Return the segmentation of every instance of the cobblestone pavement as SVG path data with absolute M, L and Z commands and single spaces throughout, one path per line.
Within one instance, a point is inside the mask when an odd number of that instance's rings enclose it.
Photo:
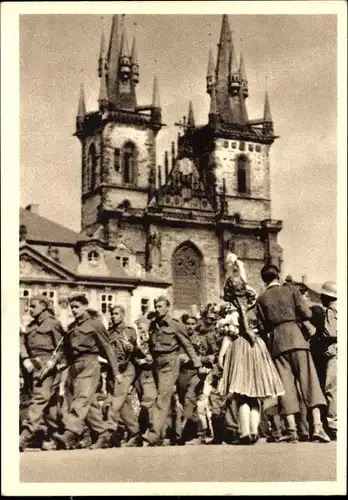
M 49 452 L 37 451 L 27 452 L 20 454 L 20 481 L 45 483 L 50 482 L 175 482 L 237 482 L 336 481 L 336 443 L 324 444 L 305 443 L 291 444 L 269 444 L 262 441 L 254 446 L 206 446 L 127 448 L 95 450 L 53 451 Z

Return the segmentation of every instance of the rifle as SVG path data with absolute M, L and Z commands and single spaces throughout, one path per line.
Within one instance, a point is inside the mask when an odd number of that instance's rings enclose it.
M 59 356 L 58 352 L 62 343 L 64 339 L 64 337 L 62 336 L 53 352 L 51 357 L 47 362 L 41 371 L 41 372 L 38 378 L 40 382 L 42 382 L 49 372 L 53 370 L 56 366 L 58 361 Z

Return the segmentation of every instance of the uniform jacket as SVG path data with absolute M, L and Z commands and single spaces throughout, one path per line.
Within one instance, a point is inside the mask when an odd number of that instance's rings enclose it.
M 129 362 L 133 362 L 137 353 L 138 349 L 137 342 L 137 335 L 135 329 L 126 325 L 123 321 L 115 327 L 111 327 L 109 330 L 109 341 L 111 345 L 117 361 L 119 367 L 125 367 Z
M 154 358 L 155 358 L 161 355 L 169 355 L 172 357 L 177 357 L 182 347 L 192 361 L 195 368 L 202 366 L 198 356 L 196 355 L 195 350 L 184 326 L 181 322 L 173 318 L 167 314 L 164 318 L 152 321 L 150 325 L 149 332 L 150 337 L 149 341 L 150 351 Z
M 257 313 L 261 329 L 264 334 L 268 334 L 267 343 L 272 356 L 276 357 L 288 351 L 296 349 L 310 349 L 308 341 L 304 337 L 299 325 L 299 321 L 308 321 L 311 317 L 311 311 L 298 291 L 294 288 L 277 284 L 272 284 L 258 297 L 257 306 Z
M 196 353 L 200 358 L 203 365 L 211 367 L 213 363 L 210 358 L 212 356 L 216 357 L 219 351 L 219 348 L 216 337 L 215 328 L 207 328 L 196 331 L 191 335 L 190 339 L 194 347 Z
M 63 328 L 60 322 L 51 316 L 47 311 L 43 311 L 38 318 L 31 321 L 27 327 L 25 332 L 21 331 L 20 340 L 20 355 L 21 359 L 41 357 L 50 357 L 64 334 Z
M 99 355 L 107 358 L 114 374 L 117 372 L 117 364 L 115 355 L 109 341 L 107 331 L 100 320 L 92 317 L 86 312 L 82 317 L 75 320 L 69 325 L 65 340 L 65 349 L 68 360 L 72 361 L 82 356 L 89 355 Z

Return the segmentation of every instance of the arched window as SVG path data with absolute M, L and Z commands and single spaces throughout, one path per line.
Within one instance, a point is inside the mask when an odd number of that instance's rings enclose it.
M 203 305 L 203 261 L 202 256 L 198 249 L 189 242 L 186 242 L 178 247 L 174 253 L 172 259 L 173 287 L 173 304 L 175 309 L 189 310 L 190 306 L 195 305 L 199 307 Z
M 135 145 L 131 142 L 127 142 L 124 146 L 123 151 L 123 184 L 136 184 L 136 167 L 137 153 Z
M 97 176 L 97 160 L 96 149 L 94 144 L 91 144 L 91 145 L 88 152 L 88 180 L 87 184 L 89 190 L 93 190 L 96 186 Z
M 242 194 L 250 194 L 250 181 L 249 162 L 248 158 L 243 155 L 238 157 L 237 162 L 237 191 Z

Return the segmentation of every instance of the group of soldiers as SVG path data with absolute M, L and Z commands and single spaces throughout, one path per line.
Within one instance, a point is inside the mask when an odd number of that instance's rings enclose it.
M 31 298 L 29 307 L 32 321 L 20 334 L 20 361 L 22 385 L 21 394 L 20 451 L 35 446 L 45 450 L 84 448 L 94 449 L 127 446 L 150 446 L 229 443 L 238 445 L 239 433 L 238 411 L 233 398 L 228 400 L 222 396 L 219 387 L 223 369 L 219 360 L 223 334 L 218 325 L 220 309 L 216 304 L 209 303 L 198 317 L 185 313 L 179 321 L 171 315 L 169 299 L 161 295 L 154 302 L 154 311 L 145 311 L 132 327 L 125 322 L 125 308 L 117 304 L 110 307 L 110 326 L 106 329 L 97 313 L 89 308 L 88 299 L 83 293 L 70 296 L 69 301 L 74 320 L 65 331 L 51 309 L 48 298 L 40 294 Z M 291 441 L 291 433 L 287 433 L 286 422 L 273 406 L 271 411 L 264 411 L 259 431 L 271 442 Z M 323 324 L 313 324 L 312 338 L 319 361 L 316 369 L 326 372 L 321 379 L 323 392 L 326 396 L 327 370 L 327 340 L 322 336 Z M 331 400 L 331 417 L 325 416 L 326 433 L 323 429 L 318 439 L 325 442 L 335 438 L 337 430 L 337 417 Z M 322 295 L 321 318 L 329 318 L 335 298 L 332 291 Z M 304 415 L 307 409 L 299 390 L 300 415 Z M 330 341 L 330 346 L 337 342 L 337 330 Z M 302 432 L 302 439 L 309 438 L 308 430 Z M 330 387 L 328 398 L 332 398 L 335 389 Z

